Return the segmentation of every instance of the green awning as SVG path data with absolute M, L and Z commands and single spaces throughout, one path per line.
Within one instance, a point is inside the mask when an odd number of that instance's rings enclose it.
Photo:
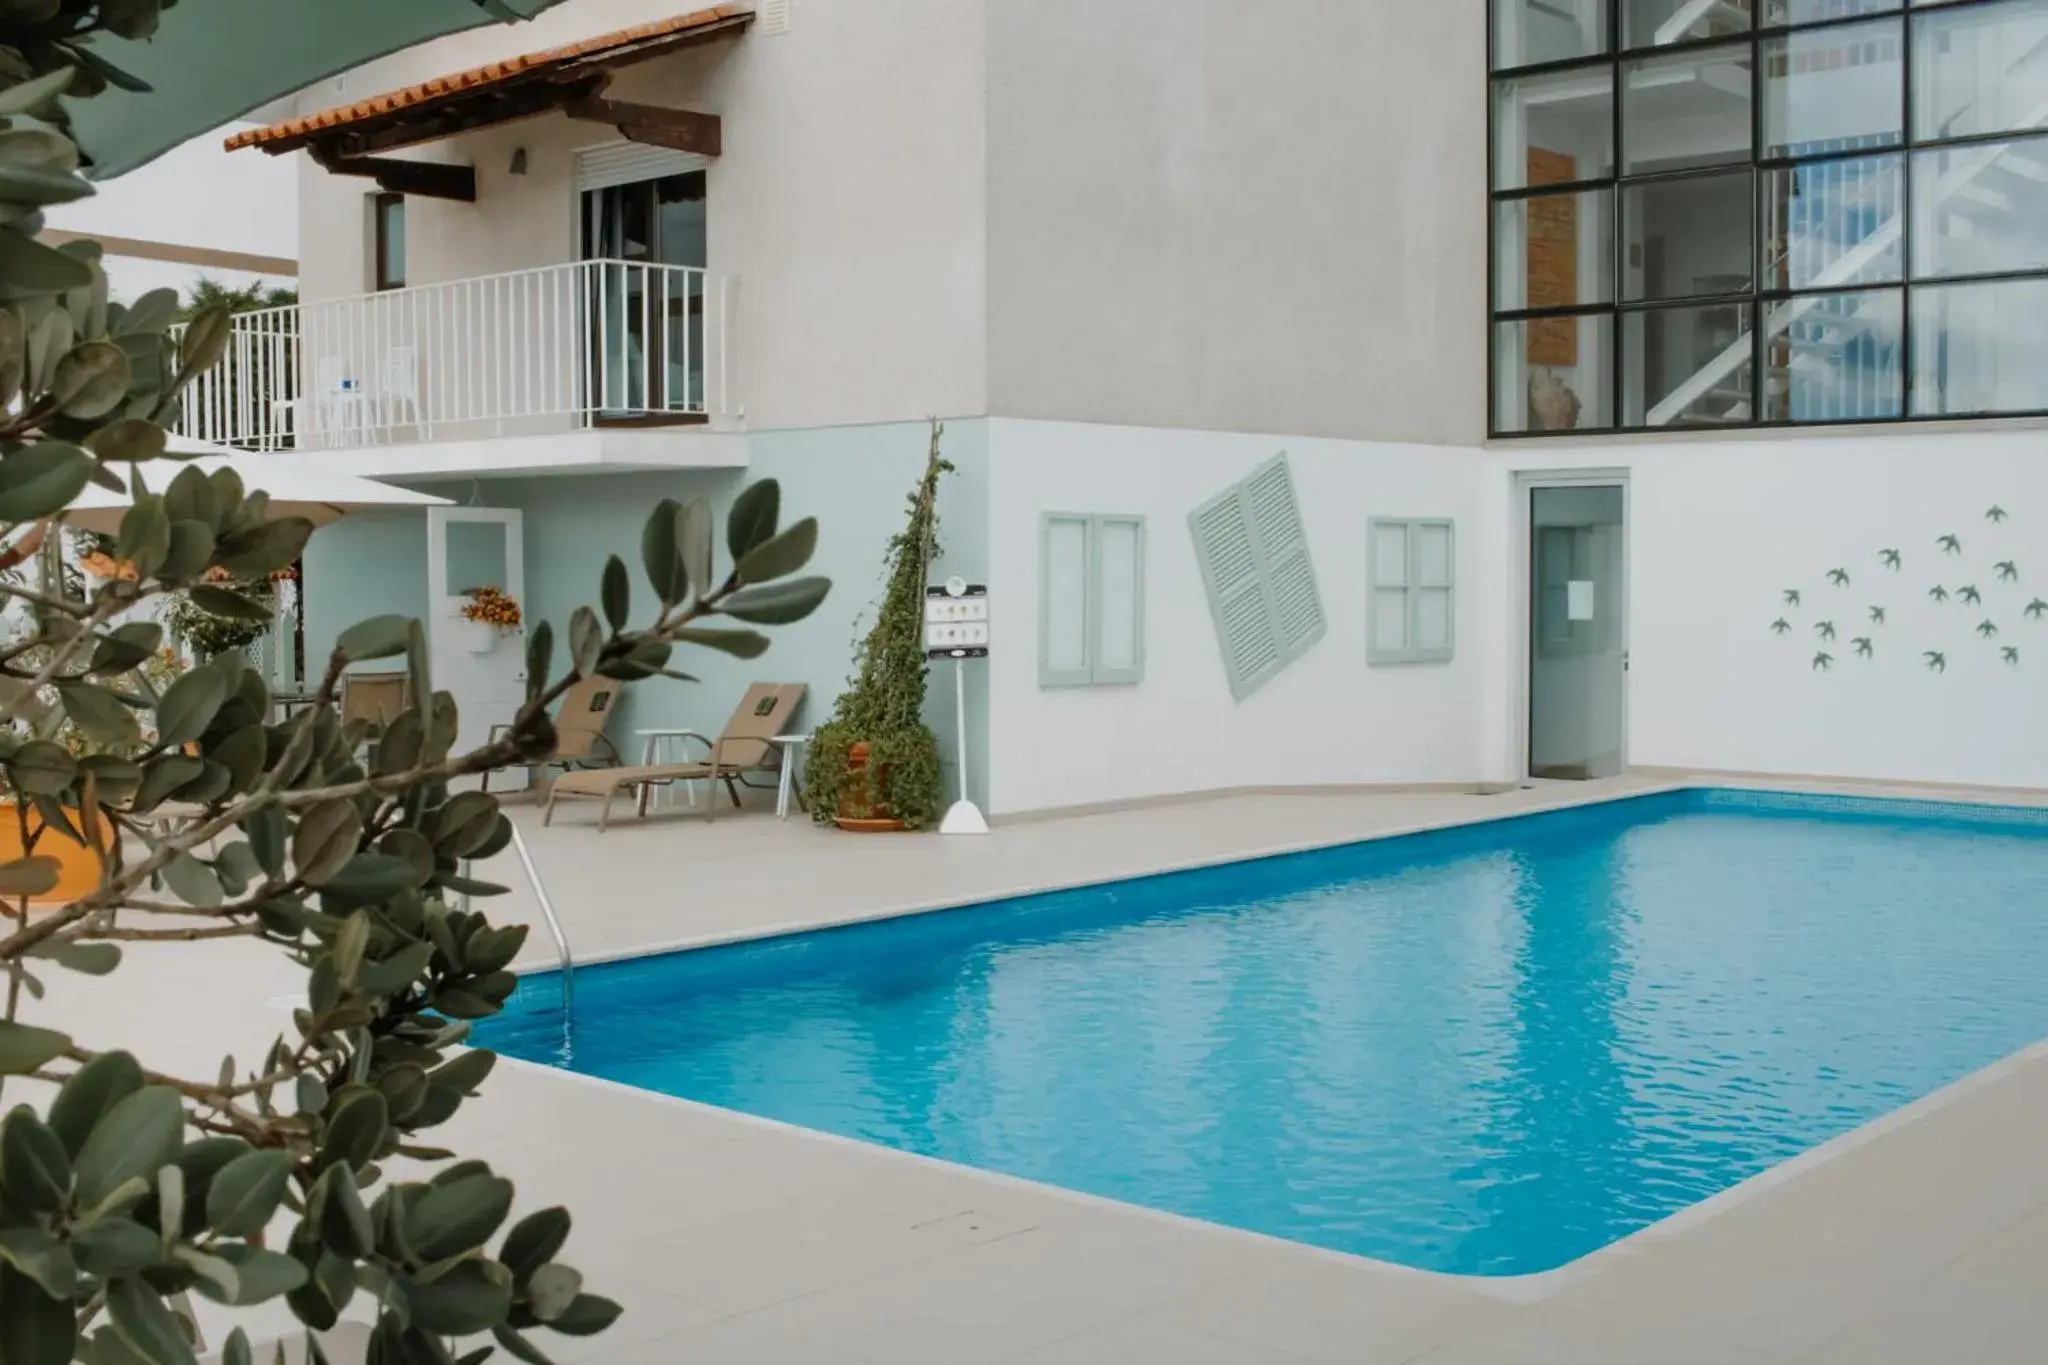
M 163 14 L 157 34 L 145 41 L 126 41 L 107 34 L 94 35 L 92 52 L 150 85 L 150 93 L 135 93 L 112 87 L 90 99 L 67 101 L 76 140 L 89 160 L 92 179 L 107 179 L 138 167 L 190 138 L 238 118 L 268 102 L 375 59 L 445 35 L 489 24 L 530 18 L 561 0 L 181 0 Z

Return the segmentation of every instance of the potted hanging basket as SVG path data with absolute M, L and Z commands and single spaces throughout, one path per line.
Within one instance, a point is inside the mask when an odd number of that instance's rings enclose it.
M 468 589 L 463 595 L 469 599 L 460 609 L 459 640 L 468 652 L 481 655 L 493 651 L 502 636 L 516 632 L 523 621 L 519 603 L 496 587 L 484 586 Z

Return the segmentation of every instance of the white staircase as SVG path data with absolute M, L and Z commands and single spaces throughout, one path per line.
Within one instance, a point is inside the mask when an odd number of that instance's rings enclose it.
M 1930 192 L 1919 186 L 1915 212 L 1921 224 L 1937 223 L 1944 214 L 1981 219 L 1989 235 L 2024 221 L 2015 209 L 2048 189 L 2048 146 L 1998 144 L 1957 147 L 1949 153 L 1949 166 Z M 1645 425 L 1659 428 L 1688 418 L 1717 422 L 1748 420 L 1751 399 L 1738 374 L 1752 358 L 1752 338 L 1746 335 L 1724 348 L 1647 410 Z M 1795 323 L 1808 322 L 1814 335 L 1793 338 L 1791 365 L 1803 368 L 1848 344 L 1874 324 L 1843 308 L 1843 295 L 1790 299 L 1770 306 L 1762 323 L 1767 339 L 1791 334 Z M 1885 221 L 1801 283 L 1800 288 L 1823 289 L 1854 284 L 1871 265 L 1901 246 L 1904 215 L 1895 209 Z M 2028 66 L 2040 65 L 2035 89 L 2048 96 L 2048 35 L 2014 58 L 1999 63 L 2008 77 Z M 2042 98 L 2010 128 L 2015 137 L 2048 128 L 2048 98 Z M 1705 0 L 1691 0 L 1665 26 L 1702 23 L 1714 7 Z M 1765 274 L 1767 283 L 1786 257 L 1806 243 L 1788 240 Z M 1941 124 L 1949 128 L 1968 117 L 1970 107 L 1953 111 Z M 1845 217 L 1864 202 L 1850 199 L 1837 217 Z M 1676 37 L 1698 36 L 1689 29 L 1676 29 Z

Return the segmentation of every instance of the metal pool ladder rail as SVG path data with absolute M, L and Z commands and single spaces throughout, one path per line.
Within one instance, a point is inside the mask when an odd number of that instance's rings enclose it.
M 562 986 L 562 999 L 565 1021 L 573 1008 L 573 956 L 559 919 L 516 822 L 511 822 L 511 841 L 533 890 L 558 949 Z
M 509 821 L 511 829 L 511 842 L 533 891 L 557 947 L 562 989 L 562 1002 L 565 1030 L 573 1007 L 573 955 L 561 923 L 516 822 Z M 465 860 L 464 876 L 468 875 L 472 865 Z

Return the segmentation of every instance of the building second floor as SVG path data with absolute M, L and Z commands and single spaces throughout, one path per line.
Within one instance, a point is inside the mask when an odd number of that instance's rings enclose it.
M 1480 9 L 1354 0 L 1260 0 L 800 0 L 674 12 L 674 0 L 568 0 L 530 24 L 482 29 L 404 51 L 305 92 L 235 155 L 284 154 L 298 163 L 302 305 L 241 323 L 228 377 L 194 405 L 200 435 L 298 445 L 388 447 L 658 424 L 675 438 L 973 413 L 1467 443 L 1484 436 L 1483 252 L 1484 105 L 1470 79 L 1486 36 Z

